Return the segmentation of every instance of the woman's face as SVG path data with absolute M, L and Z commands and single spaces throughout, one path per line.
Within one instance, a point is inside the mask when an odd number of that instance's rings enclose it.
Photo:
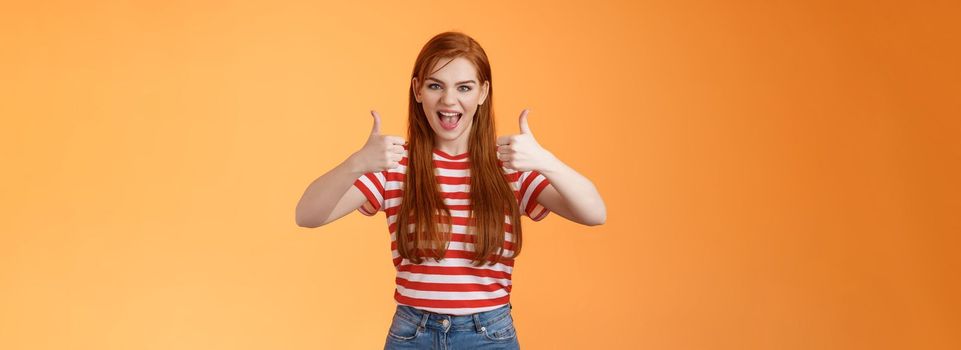
M 439 141 L 460 141 L 466 143 L 473 120 L 478 106 L 484 103 L 487 97 L 489 89 L 489 81 L 479 82 L 477 71 L 473 64 L 465 58 L 457 57 L 452 60 L 448 58 L 440 59 L 435 67 L 431 71 L 437 70 L 427 76 L 423 82 L 418 82 L 417 77 L 413 78 L 412 83 L 416 100 L 421 104 L 430 125 Z

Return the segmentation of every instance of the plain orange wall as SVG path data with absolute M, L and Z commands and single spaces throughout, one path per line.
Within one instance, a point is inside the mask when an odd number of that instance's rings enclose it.
M 413 61 L 425 41 L 440 31 L 460 30 L 478 39 L 492 60 L 499 134 L 516 133 L 518 112 L 530 106 L 530 126 L 539 143 L 596 183 L 608 206 L 608 222 L 587 228 L 555 216 L 526 226 L 525 252 L 518 262 L 512 299 L 520 341 L 524 349 L 961 349 L 961 181 L 961 61 L 958 1 L 640 1 L 576 3 L 475 1 L 346 3 L 153 1 L 119 2 L 19 1 L 0 4 L 0 216 L 0 349 L 381 349 L 393 310 L 393 273 L 384 218 L 352 214 L 320 230 L 296 227 L 293 210 L 306 185 L 362 146 L 370 129 L 372 107 L 384 116 L 384 133 L 405 133 L 407 92 Z

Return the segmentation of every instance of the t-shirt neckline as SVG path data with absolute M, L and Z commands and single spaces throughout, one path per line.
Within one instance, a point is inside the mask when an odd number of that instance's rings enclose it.
M 451 155 L 436 148 L 435 147 L 434 152 L 434 153 L 442 157 L 449 159 L 455 160 L 462 159 L 466 158 L 469 154 L 469 152 L 466 152 L 461 154 L 455 155 Z

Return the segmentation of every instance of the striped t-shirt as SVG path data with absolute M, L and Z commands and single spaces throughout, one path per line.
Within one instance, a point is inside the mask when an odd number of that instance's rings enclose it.
M 470 209 L 470 167 L 467 153 L 453 156 L 437 149 L 432 150 L 435 174 L 445 204 L 450 211 L 452 227 L 451 238 L 446 255 L 439 261 L 425 257 L 420 264 L 415 264 L 399 255 L 397 248 L 397 212 L 401 204 L 407 162 L 407 145 L 398 167 L 380 172 L 366 173 L 353 183 L 369 199 L 358 210 L 365 215 L 372 216 L 379 211 L 385 212 L 390 235 L 393 264 L 397 272 L 394 298 L 398 304 L 433 312 L 454 315 L 463 315 L 495 309 L 509 303 L 511 287 L 511 275 L 514 265 L 510 220 L 510 215 L 505 215 L 505 239 L 503 256 L 498 264 L 491 266 L 486 263 L 478 267 L 472 266 L 474 232 L 467 232 L 467 219 Z M 506 168 L 501 164 L 505 177 L 515 191 L 521 214 L 540 222 L 550 211 L 537 202 L 538 195 L 550 183 L 545 176 L 533 170 L 520 172 Z

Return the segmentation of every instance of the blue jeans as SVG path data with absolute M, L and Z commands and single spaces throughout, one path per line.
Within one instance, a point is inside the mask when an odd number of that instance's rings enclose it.
M 384 350 L 407 349 L 433 349 L 448 350 L 471 349 L 512 349 L 519 350 L 519 345 L 511 314 L 511 303 L 497 309 L 468 315 L 450 315 L 433 313 L 402 305 L 397 306 L 388 334 Z

